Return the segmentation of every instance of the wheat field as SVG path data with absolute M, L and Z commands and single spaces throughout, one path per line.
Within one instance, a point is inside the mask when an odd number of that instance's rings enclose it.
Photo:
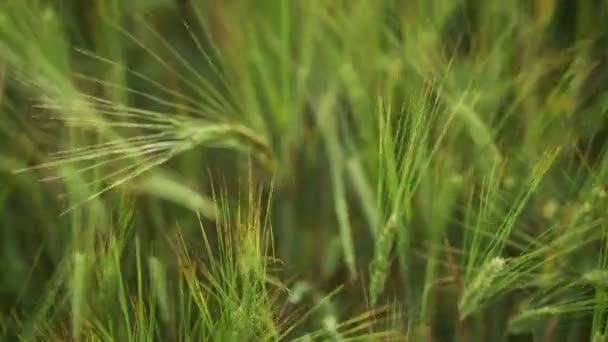
M 608 341 L 608 2 L 604 0 L 223 0 L 5 0 L 0 3 L 0 341 L 478 341 L 549 342 Z

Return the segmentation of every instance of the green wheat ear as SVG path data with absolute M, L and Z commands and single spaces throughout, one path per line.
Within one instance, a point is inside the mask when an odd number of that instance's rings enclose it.
M 82 50 L 77 50 L 84 55 L 111 66 L 117 67 L 158 89 L 162 93 L 177 99 L 181 102 L 172 101 L 128 87 L 80 74 L 73 75 L 83 81 L 141 96 L 152 102 L 179 112 L 190 112 L 198 117 L 137 108 L 82 93 L 77 94 L 78 98 L 67 101 L 54 100 L 50 97 L 45 98 L 35 107 L 53 114 L 48 119 L 59 121 L 65 126 L 98 133 L 102 138 L 107 134 L 113 138 L 97 143 L 57 152 L 49 156 L 48 160 L 37 165 L 16 170 L 15 173 L 46 169 L 57 174 L 44 177 L 41 181 L 65 180 L 75 176 L 88 176 L 91 180 L 84 185 L 95 187 L 93 193 L 71 205 L 60 214 L 63 215 L 111 190 L 128 182 L 148 171 L 161 165 L 183 152 L 200 147 L 217 148 L 226 148 L 252 155 L 270 170 L 274 168 L 268 144 L 264 136 L 241 124 L 229 122 L 219 114 L 226 109 L 226 101 L 201 78 L 203 89 L 189 82 L 189 86 L 197 88 L 202 97 L 216 100 L 201 102 L 168 88 L 162 84 L 121 64 Z M 175 72 L 173 68 L 131 35 L 125 32 L 127 36 L 138 44 L 165 68 Z M 44 91 L 41 85 L 29 84 Z M 134 136 L 126 137 L 131 132 L 137 132 Z M 180 63 L 188 63 L 179 57 Z M 66 173 L 64 169 L 73 170 Z
M 504 258 L 499 257 L 495 257 L 482 264 L 478 272 L 469 283 L 465 285 L 462 295 L 458 304 L 461 320 L 464 319 L 479 309 L 483 303 L 487 298 L 491 297 L 496 280 L 499 277 L 505 273 L 507 262 Z
M 163 109 L 153 110 L 136 107 L 76 90 L 68 95 L 53 93 L 54 87 L 46 82 L 25 79 L 22 83 L 44 95 L 35 107 L 47 114 L 49 119 L 59 121 L 65 128 L 76 128 L 84 132 L 93 133 L 95 143 L 56 152 L 38 165 L 14 170 L 14 174 L 42 169 L 46 175 L 41 181 L 67 180 L 81 176 L 85 181 L 85 186 L 92 189 L 90 194 L 78 199 L 62 212 L 63 215 L 115 188 L 127 183 L 150 170 L 162 165 L 181 153 L 200 147 L 215 148 L 225 148 L 250 155 L 260 161 L 262 165 L 272 171 L 274 163 L 266 137 L 257 133 L 239 121 L 239 110 L 231 99 L 235 95 L 218 62 L 211 58 L 189 25 L 184 25 L 189 34 L 188 38 L 197 48 L 197 52 L 211 67 L 211 76 L 204 75 L 141 16 L 135 15 L 138 24 L 149 34 L 160 51 L 151 48 L 132 33 L 107 18 L 103 22 L 119 36 L 131 43 L 164 71 L 170 74 L 192 90 L 190 94 L 162 83 L 122 62 L 110 59 L 84 49 L 73 49 L 82 57 L 105 68 L 109 68 L 137 80 L 154 91 L 144 91 L 123 83 L 80 73 L 73 73 L 71 77 L 84 85 L 122 94 L 124 98 L 137 97 Z M 210 76 L 220 80 L 222 91 L 210 81 Z M 171 57 L 171 62 L 161 56 L 166 53 Z
M 212 124 L 194 120 L 180 122 L 180 126 L 169 126 L 157 127 L 162 130 L 149 135 L 115 140 L 105 143 L 87 146 L 71 150 L 62 151 L 51 157 L 49 161 L 31 167 L 15 170 L 15 174 L 40 169 L 56 169 L 67 167 L 76 168 L 72 173 L 47 177 L 40 180 L 45 181 L 65 179 L 78 174 L 89 174 L 105 166 L 110 170 L 86 184 L 90 185 L 108 183 L 99 190 L 65 210 L 62 215 L 83 204 L 97 198 L 106 192 L 115 188 L 137 177 L 147 171 L 165 163 L 180 153 L 199 147 L 228 147 L 235 150 L 248 151 L 259 149 L 266 146 L 262 138 L 257 136 L 246 128 L 238 125 Z M 264 156 L 268 155 L 264 150 L 259 154 Z M 131 127 L 137 127 L 141 125 L 133 123 Z
M 390 264 L 389 255 L 393 245 L 394 237 L 397 231 L 398 225 L 398 220 L 396 215 L 392 215 L 386 224 L 382 229 L 376 240 L 375 251 L 374 257 L 370 265 L 370 286 L 369 284 L 370 302 L 373 307 L 376 303 L 378 298 L 384 289 L 386 279 L 389 274 L 389 268 Z
M 509 331 L 516 334 L 528 332 L 532 331 L 539 323 L 551 317 L 559 315 L 562 313 L 557 306 L 545 306 L 539 308 L 526 310 L 518 314 L 509 320 L 508 327 Z
M 508 323 L 508 328 L 510 332 L 519 333 L 532 331 L 538 324 L 543 322 L 552 317 L 571 317 L 582 316 L 591 313 L 599 308 L 605 309 L 607 305 L 604 301 L 600 301 L 594 298 L 581 298 L 579 299 L 573 298 L 564 302 L 544 305 L 535 307 L 525 306 L 523 310 L 511 317 Z M 565 288 L 570 287 L 567 284 Z

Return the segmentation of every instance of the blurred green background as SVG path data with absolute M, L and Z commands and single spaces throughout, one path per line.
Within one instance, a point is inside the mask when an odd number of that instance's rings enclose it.
M 291 340 L 299 337 L 304 340 L 519 341 L 606 341 L 608 272 L 606 221 L 608 182 L 608 2 L 555 0 L 502 1 L 468 0 L 257 0 L 205 1 L 186 0 L 4 0 L 0 5 L 0 335 L 5 340 Z M 488 265 L 503 265 L 507 268 L 486 276 Z

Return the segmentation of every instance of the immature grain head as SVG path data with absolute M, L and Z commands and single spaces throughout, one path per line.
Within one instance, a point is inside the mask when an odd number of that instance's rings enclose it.
M 378 296 L 382 293 L 388 273 L 388 269 L 390 264 L 389 257 L 397 227 L 397 217 L 394 213 L 385 225 L 377 238 L 374 257 L 370 265 L 370 271 L 371 275 L 369 291 L 372 305 L 376 303 Z
M 536 324 L 550 317 L 554 316 L 559 315 L 561 311 L 557 307 L 548 305 L 539 308 L 531 309 L 523 311 L 515 316 L 509 320 L 508 327 L 509 331 L 516 333 L 520 333 L 528 331 Z
M 70 168 L 74 171 L 51 176 L 41 179 L 45 181 L 64 179 L 78 175 L 93 178 L 87 185 L 95 185 L 104 184 L 97 191 L 66 209 L 65 213 L 86 202 L 90 201 L 115 188 L 168 161 L 180 153 L 199 147 L 215 148 L 220 147 L 248 153 L 253 151 L 256 156 L 268 156 L 268 148 L 265 139 L 245 126 L 218 120 L 211 120 L 179 115 L 172 115 L 126 106 L 83 94 L 83 98 L 65 103 L 47 99 L 38 107 L 58 113 L 50 117 L 70 127 L 74 126 L 100 133 L 109 130 L 119 130 L 109 138 L 102 136 L 105 141 L 54 153 L 44 162 L 34 166 L 16 170 L 15 173 L 44 169 L 52 171 L 58 171 L 63 168 Z M 96 114 L 90 116 L 82 115 L 88 111 Z M 103 171 L 100 176 L 94 176 L 99 170 Z
M 465 285 L 458 305 L 461 319 L 464 319 L 477 310 L 482 306 L 484 301 L 493 295 L 493 286 L 496 279 L 504 272 L 507 261 L 501 257 L 494 257 L 483 263 L 478 273 Z

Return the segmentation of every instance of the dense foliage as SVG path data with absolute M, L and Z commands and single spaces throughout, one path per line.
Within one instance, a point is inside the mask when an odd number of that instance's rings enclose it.
M 608 341 L 608 2 L 555 0 L 237 0 L 233 1 L 157 0 L 7 0 L 0 2 L 0 340 L 95 341 L 350 341 Z

